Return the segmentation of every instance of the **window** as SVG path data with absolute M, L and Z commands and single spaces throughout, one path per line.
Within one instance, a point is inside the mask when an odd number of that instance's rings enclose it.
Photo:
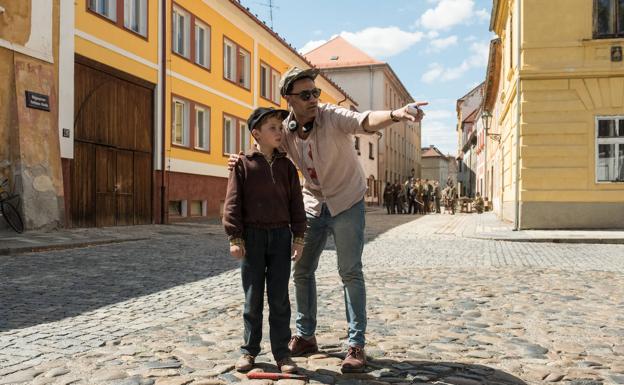
M 250 89 L 250 68 L 251 58 L 250 53 L 229 40 L 224 38 L 224 78 L 233 82 L 247 89 Z
M 280 104 L 280 95 L 279 84 L 281 79 L 281 75 L 278 71 L 272 70 L 271 74 L 272 82 L 272 101 L 277 104 Z
M 597 118 L 597 133 L 596 172 L 597 176 L 596 178 L 598 182 L 624 182 L 624 117 L 612 118 Z
M 269 79 L 269 75 L 272 71 L 265 65 L 260 62 L 260 94 L 263 98 L 268 99 L 271 97 L 271 82 Z
M 88 10 L 104 17 L 119 27 L 133 32 L 147 39 L 148 19 L 148 0 L 87 0 L 87 6 Z
M 172 139 L 172 143 L 179 145 L 185 146 L 189 146 L 189 103 L 178 99 L 174 99 L 173 104 L 173 116 Z
M 240 121 L 238 122 L 239 128 L 239 139 L 240 143 L 239 144 L 240 146 L 238 150 L 241 151 L 246 151 L 250 146 L 250 132 L 247 125 L 245 121 Z
M 205 216 L 206 210 L 204 209 L 206 205 L 207 201 L 193 200 L 190 205 L 190 216 Z
M 360 138 L 356 136 L 355 137 L 355 149 L 358 153 L 359 155 L 360 149 Z
M 190 15 L 184 11 L 174 6 L 173 13 L 173 26 L 172 30 L 173 36 L 173 51 L 183 57 L 190 58 Z
M 237 65 L 238 69 L 238 84 L 246 88 L 250 89 L 250 53 L 240 48 L 239 47 L 238 54 L 238 61 Z
M 188 201 L 186 200 L 178 200 L 174 201 L 169 201 L 169 216 L 186 217 L 187 215 L 188 205 Z
M 124 26 L 129 29 L 143 36 L 147 36 L 147 0 L 124 0 Z
M 260 93 L 262 97 L 275 103 L 279 105 L 280 103 L 280 94 L 279 85 L 281 74 L 271 67 L 261 62 L 260 69 Z
M 224 142 L 223 153 L 225 154 L 236 153 L 236 132 L 234 127 L 235 123 L 235 119 L 228 117 L 224 117 Z
M 624 0 L 594 0 L 594 38 L 603 38 L 624 36 Z
M 373 143 L 370 143 L 369 141 L 369 159 L 374 159 L 373 147 Z
M 116 21 L 117 12 L 116 11 L 117 0 L 89 0 L 88 6 L 90 10 L 99 14 L 113 21 Z
M 195 23 L 195 63 L 207 68 L 210 68 L 210 28 L 206 25 L 196 20 Z
M 210 147 L 210 110 L 203 107 L 195 106 L 195 148 L 208 151 Z
M 245 120 L 224 114 L 223 139 L 223 154 L 237 153 L 241 151 L 245 151 L 251 147 L 251 135 Z

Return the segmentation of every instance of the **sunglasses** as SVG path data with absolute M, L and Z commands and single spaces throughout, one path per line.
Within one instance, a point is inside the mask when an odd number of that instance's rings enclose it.
M 316 99 L 320 98 L 321 90 L 322 89 L 316 88 L 309 90 L 304 90 L 298 93 L 291 93 L 286 95 L 295 95 L 299 96 L 300 99 L 304 101 L 308 101 L 312 96 Z

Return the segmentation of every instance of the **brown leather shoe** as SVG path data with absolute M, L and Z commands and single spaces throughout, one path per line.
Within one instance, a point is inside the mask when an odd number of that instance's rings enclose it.
M 297 364 L 289 357 L 287 357 L 278 361 L 277 360 L 277 364 L 278 370 L 279 370 L 283 373 L 296 373 L 298 369 L 298 368 Z
M 235 365 L 235 369 L 239 372 L 246 372 L 252 369 L 255 362 L 255 357 L 247 354 L 243 354 L 237 361 Z
M 318 351 L 318 346 L 316 340 L 314 336 L 309 340 L 307 340 L 301 336 L 295 335 L 291 339 L 288 345 L 292 356 L 295 357 L 301 356 L 310 353 L 314 353 Z
M 346 356 L 342 363 L 341 371 L 344 373 L 352 373 L 363 372 L 365 368 L 366 362 L 366 357 L 363 347 L 353 346 L 349 348 Z

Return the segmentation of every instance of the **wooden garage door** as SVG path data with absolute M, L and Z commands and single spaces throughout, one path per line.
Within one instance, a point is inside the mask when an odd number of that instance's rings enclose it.
M 72 226 L 77 227 L 128 225 L 152 223 L 152 134 L 153 98 L 152 89 L 81 63 L 76 63 L 75 74 L 75 156 L 71 166 L 71 204 Z

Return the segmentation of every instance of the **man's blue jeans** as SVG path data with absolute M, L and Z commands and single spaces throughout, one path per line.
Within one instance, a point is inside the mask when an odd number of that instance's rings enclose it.
M 325 204 L 323 204 L 320 216 L 316 218 L 308 213 L 307 220 L 307 230 L 305 236 L 305 245 L 301 259 L 294 266 L 294 280 L 296 292 L 297 315 L 296 322 L 297 334 L 306 337 L 314 336 L 317 323 L 317 297 L 315 272 L 318 266 L 320 256 L 325 246 L 328 235 L 332 233 L 336 246 L 338 271 L 343 283 L 343 289 L 349 332 L 349 346 L 357 346 L 364 347 L 367 320 L 366 311 L 366 295 L 364 278 L 362 270 L 362 255 L 364 243 L 365 211 L 364 201 L 362 200 L 349 209 L 332 218 Z

